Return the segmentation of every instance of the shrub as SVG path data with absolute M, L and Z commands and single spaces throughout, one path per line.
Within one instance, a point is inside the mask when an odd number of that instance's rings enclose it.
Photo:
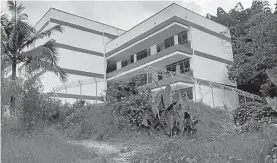
M 242 104 L 235 110 L 234 115 L 234 123 L 238 126 L 243 126 L 243 131 L 251 131 L 255 130 L 258 131 L 260 130 L 262 126 L 266 126 L 270 124 L 275 123 L 277 122 L 277 112 L 272 109 L 272 108 L 265 104 L 256 102 L 251 102 Z
M 195 127 L 198 122 L 198 120 L 193 121 L 191 117 L 189 108 L 188 101 L 183 98 L 184 96 L 180 93 L 174 93 L 169 85 L 166 86 L 165 90 L 161 90 L 153 97 L 153 93 L 147 88 L 143 88 L 139 89 L 136 86 L 136 82 L 132 80 L 128 81 L 130 82 L 124 83 L 123 82 L 115 83 L 107 89 L 107 97 L 108 105 L 116 118 L 118 122 L 122 121 L 129 124 L 131 127 L 131 129 L 137 131 L 143 129 L 151 129 L 154 131 L 162 131 L 171 137 L 175 134 L 184 133 L 187 129 L 188 133 L 196 131 Z

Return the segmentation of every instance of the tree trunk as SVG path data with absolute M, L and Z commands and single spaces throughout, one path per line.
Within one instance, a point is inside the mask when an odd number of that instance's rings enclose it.
M 15 97 L 13 96 L 11 96 L 10 101 L 11 107 L 10 111 L 12 116 L 16 115 L 14 114 L 15 112 Z M 15 81 L 16 79 L 16 65 L 15 61 L 12 65 L 12 80 Z

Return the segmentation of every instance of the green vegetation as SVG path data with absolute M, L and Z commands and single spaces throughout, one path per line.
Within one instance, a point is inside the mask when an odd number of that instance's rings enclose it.
M 39 80 L 39 76 L 46 71 L 54 72 L 65 82 L 66 74 L 57 66 L 58 56 L 53 40 L 33 49 L 28 49 L 29 45 L 39 39 L 49 36 L 55 31 L 62 32 L 61 26 L 57 26 L 38 34 L 26 21 L 26 14 L 23 13 L 24 7 L 8 0 L 9 10 L 13 13 L 11 19 L 6 15 L 1 15 L 1 30 L 2 38 L 1 45 L 3 71 L 11 64 L 13 74 L 11 79 L 4 79 L 2 73 L 2 107 L 12 104 L 10 108 L 16 108 L 16 117 L 6 117 L 2 109 L 2 121 L 1 131 L 2 135 L 2 161 L 19 163 L 54 162 L 115 162 L 117 158 L 121 163 L 123 157 L 130 162 L 159 162 L 166 163 L 170 162 L 207 163 L 237 162 L 254 163 L 271 163 L 276 162 L 277 150 L 273 151 L 273 147 L 277 147 L 277 128 L 273 126 L 277 121 L 277 100 L 275 92 L 277 83 L 276 32 L 276 13 L 271 12 L 266 1 L 254 1 L 251 8 L 243 9 L 240 3 L 228 13 L 219 7 L 216 17 L 208 16 L 213 20 L 230 27 L 235 58 L 235 63 L 229 71 L 230 78 L 237 81 L 242 89 L 257 88 L 266 99 L 267 103 L 261 103 L 253 102 L 242 104 L 231 113 L 227 110 L 212 108 L 202 103 L 195 103 L 187 100 L 186 95 L 172 91 L 170 85 L 153 95 L 148 89 L 137 87 L 136 81 L 122 82 L 116 82 L 106 90 L 106 103 L 99 105 L 90 105 L 81 100 L 72 105 L 64 104 L 42 93 L 42 86 Z M 13 66 L 21 62 L 26 66 L 27 78 L 16 78 L 16 70 Z M 104 144 L 100 149 L 101 142 L 110 144 L 112 153 L 103 153 L 108 146 Z M 85 138 L 87 142 L 82 145 L 75 144 L 71 141 L 82 142 Z M 187 137 L 182 133 L 188 133 L 194 136 Z
M 237 82 L 239 88 L 245 91 L 263 96 L 271 96 L 269 97 L 277 96 L 276 91 L 276 87 L 267 79 L 269 79 L 266 73 L 266 70 L 277 66 L 277 12 L 275 7 L 275 12 L 270 10 L 270 6 L 267 0 L 253 0 L 252 5 L 248 8 L 244 8 L 242 4 L 238 3 L 235 7 L 228 12 L 224 11 L 221 7 L 218 7 L 216 16 L 208 14 L 208 18 L 221 24 L 228 27 L 230 31 L 232 42 L 232 47 L 234 55 L 234 63 L 229 70 L 229 78 L 232 80 Z M 224 34 L 225 30 L 221 32 Z

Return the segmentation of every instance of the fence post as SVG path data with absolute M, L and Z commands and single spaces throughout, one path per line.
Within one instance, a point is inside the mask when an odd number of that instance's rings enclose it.
M 65 98 L 65 104 L 67 101 L 67 88 L 64 84 L 65 90 L 65 95 L 66 93 Z
M 243 91 L 245 103 L 247 103 L 246 99 L 246 95 Z
M 82 100 L 82 85 L 80 81 L 78 79 L 78 81 L 80 85 L 80 100 Z
M 211 87 L 212 95 L 213 107 L 215 107 L 214 102 L 214 98 L 213 89 L 211 83 L 209 83 L 210 87 Z
M 97 92 L 97 88 L 98 88 L 97 84 L 98 84 L 96 80 L 95 79 L 96 83 L 96 105 L 97 103 L 97 96 L 98 98 Z

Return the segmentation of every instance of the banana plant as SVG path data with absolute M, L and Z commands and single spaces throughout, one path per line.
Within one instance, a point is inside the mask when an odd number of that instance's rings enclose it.
M 143 125 L 149 127 L 156 129 L 161 128 L 165 133 L 171 137 L 174 135 L 173 131 L 176 131 L 178 133 L 182 133 L 182 136 L 183 135 L 185 128 L 189 126 L 190 130 L 196 126 L 198 122 L 199 121 L 192 122 L 191 115 L 190 115 L 188 110 L 189 106 L 187 100 L 185 101 L 180 93 L 178 93 L 179 98 L 175 100 L 173 100 L 173 93 L 172 89 L 170 85 L 167 85 L 165 89 L 158 92 L 154 98 L 150 105 L 151 107 L 151 113 L 146 115 L 143 120 Z M 186 114 L 190 116 L 185 116 Z

